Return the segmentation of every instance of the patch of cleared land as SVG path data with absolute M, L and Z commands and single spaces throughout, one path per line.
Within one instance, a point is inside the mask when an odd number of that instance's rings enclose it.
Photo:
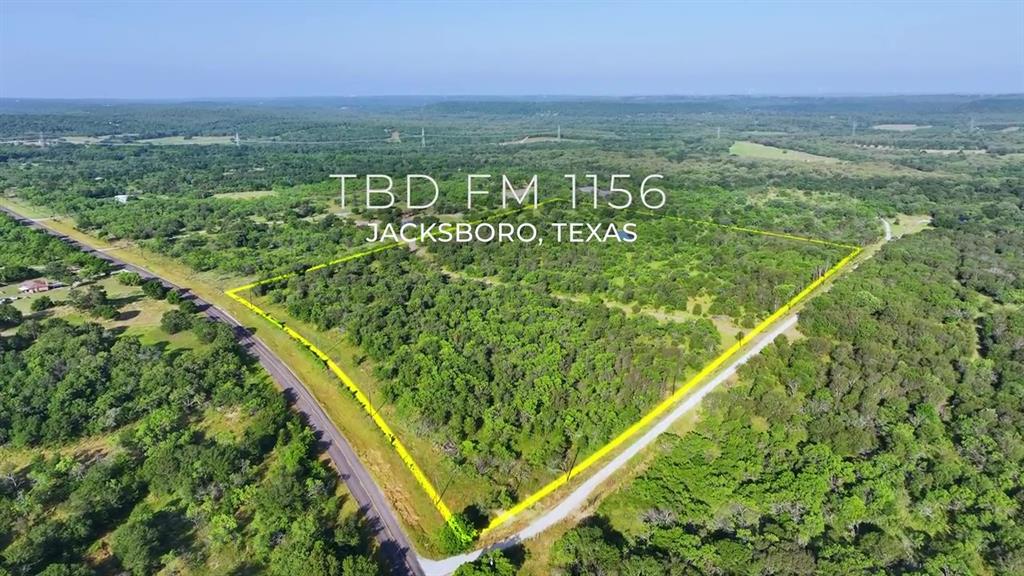
M 519 145 L 546 142 L 555 142 L 564 140 L 554 136 L 527 136 L 519 140 L 510 141 L 501 143 L 501 145 Z
M 274 195 L 276 192 L 272 190 L 261 190 L 259 191 L 251 191 L 222 193 L 216 194 L 212 197 L 216 198 L 232 200 L 245 200 L 261 198 L 268 196 Z
M 71 135 L 60 138 L 61 141 L 71 144 L 81 145 L 88 144 L 95 144 L 103 141 L 108 137 L 104 136 L 85 136 Z
M 874 130 L 891 131 L 901 132 L 912 131 L 920 129 L 930 128 L 930 125 L 904 124 L 879 124 L 871 127 Z
M 157 301 L 145 296 L 140 287 L 123 285 L 117 280 L 116 275 L 98 281 L 97 284 L 106 290 L 109 299 L 119 310 L 118 316 L 110 320 L 92 317 L 72 307 L 67 302 L 71 288 L 66 286 L 40 293 L 27 295 L 17 295 L 17 283 L 0 288 L 0 296 L 16 298 L 12 304 L 29 319 L 42 320 L 53 317 L 63 318 L 73 323 L 94 322 L 114 331 L 137 336 L 146 344 L 161 342 L 167 342 L 170 348 L 193 347 L 198 342 L 191 331 L 184 331 L 170 336 L 160 328 L 160 320 L 165 312 L 176 307 L 163 300 Z M 31 302 L 45 296 L 54 301 L 54 307 L 40 312 L 31 312 Z M 85 290 L 87 286 L 81 286 L 79 290 Z
M 739 157 L 772 160 L 783 160 L 803 162 L 828 163 L 837 163 L 842 162 L 835 158 L 817 155 L 794 150 L 775 147 L 747 141 L 737 141 L 729 149 L 730 154 Z
M 952 155 L 961 153 L 966 154 L 987 154 L 987 150 L 981 149 L 924 149 L 921 151 L 928 154 L 947 155 Z
M 917 233 L 929 227 L 932 220 L 931 216 L 927 214 L 919 215 L 911 215 L 899 213 L 895 219 L 889 219 L 892 229 L 893 238 L 898 238 L 907 235 Z
M 169 136 L 167 137 L 137 140 L 138 143 L 160 145 L 203 145 L 226 144 L 234 144 L 234 136 L 195 136 L 191 137 L 181 136 Z

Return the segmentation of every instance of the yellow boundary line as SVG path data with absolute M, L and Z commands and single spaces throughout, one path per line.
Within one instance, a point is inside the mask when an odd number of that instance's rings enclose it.
M 799 236 L 668 215 L 657 215 L 688 223 L 811 243 L 851 249 L 850 253 L 759 324 L 755 328 L 713 360 L 671 395 L 653 408 L 639 420 L 588 457 L 514 506 L 493 519 L 480 535 L 486 534 L 532 506 L 586 470 L 648 425 L 689 392 L 702 380 L 713 372 L 777 320 L 810 295 L 815 289 L 848 264 L 863 251 L 861 247 Z M 233 288 L 224 292 L 230 297 L 283 331 L 314 354 L 347 388 L 385 436 L 447 524 L 461 536 L 471 540 L 471 535 L 465 533 L 433 485 L 411 455 L 361 389 L 331 358 L 306 338 L 239 294 L 245 290 L 297 276 L 300 272 L 292 272 Z M 307 268 L 300 273 L 305 274 L 403 245 L 403 242 L 394 242 Z M 520 211 L 521 207 L 500 212 L 487 216 L 491 218 Z

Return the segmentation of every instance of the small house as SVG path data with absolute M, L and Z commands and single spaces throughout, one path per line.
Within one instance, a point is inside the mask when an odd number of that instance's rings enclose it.
M 48 291 L 55 286 L 45 279 L 35 279 L 22 283 L 19 287 L 19 293 L 28 294 L 38 293 Z

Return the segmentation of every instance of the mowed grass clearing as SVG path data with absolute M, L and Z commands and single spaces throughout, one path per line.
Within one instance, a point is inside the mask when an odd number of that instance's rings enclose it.
M 766 160 L 780 160 L 800 162 L 827 163 L 832 164 L 841 162 L 839 159 L 823 156 L 746 141 L 737 141 L 729 149 L 730 155 L 739 157 Z
M 95 282 L 106 291 L 109 299 L 120 311 L 114 319 L 95 318 L 71 306 L 68 299 L 71 288 L 67 286 L 40 293 L 20 296 L 12 304 L 28 319 L 43 321 L 50 318 L 62 318 L 74 324 L 95 323 L 123 335 L 139 337 L 144 344 L 167 343 L 168 349 L 191 348 L 199 345 L 197 337 L 189 329 L 172 335 L 164 332 L 160 325 L 163 314 L 177 307 L 164 300 L 154 300 L 144 295 L 140 287 L 122 285 L 114 275 Z M 34 313 L 31 309 L 32 302 L 46 296 L 54 302 L 54 307 Z M 17 284 L 2 288 L 0 293 L 5 296 L 16 288 Z M 4 333 L 13 333 L 18 330 L 12 327 Z M 88 286 L 81 286 L 79 290 L 86 290 Z
M 930 125 L 923 125 L 911 124 L 880 124 L 870 127 L 875 130 L 888 131 L 904 132 L 930 128 Z
M 160 145 L 197 145 L 234 144 L 234 136 L 195 136 L 191 137 L 181 136 L 172 136 L 138 140 L 137 143 Z

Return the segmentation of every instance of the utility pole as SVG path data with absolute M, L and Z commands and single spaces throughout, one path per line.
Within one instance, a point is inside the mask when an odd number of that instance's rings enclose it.
M 439 493 L 437 501 L 435 501 L 435 504 L 443 499 L 445 493 L 452 483 L 454 479 L 455 472 L 453 469 L 449 476 L 449 477 L 440 493 Z
M 236 131 L 234 138 L 234 142 L 236 146 L 236 147 L 240 147 L 240 140 L 239 133 Z
M 716 139 L 720 139 L 721 137 L 721 126 L 717 127 L 717 132 Z
M 422 126 L 421 129 L 421 148 L 425 148 L 425 130 Z
M 566 473 L 566 477 L 567 479 L 571 478 L 572 472 L 575 466 L 580 450 L 581 449 L 577 446 L 571 462 L 567 472 Z
M 557 140 L 560 141 L 561 139 L 561 132 L 560 125 L 558 125 L 557 128 Z
M 856 134 L 857 125 L 857 121 L 851 118 L 850 123 L 851 121 L 851 137 L 854 137 Z

